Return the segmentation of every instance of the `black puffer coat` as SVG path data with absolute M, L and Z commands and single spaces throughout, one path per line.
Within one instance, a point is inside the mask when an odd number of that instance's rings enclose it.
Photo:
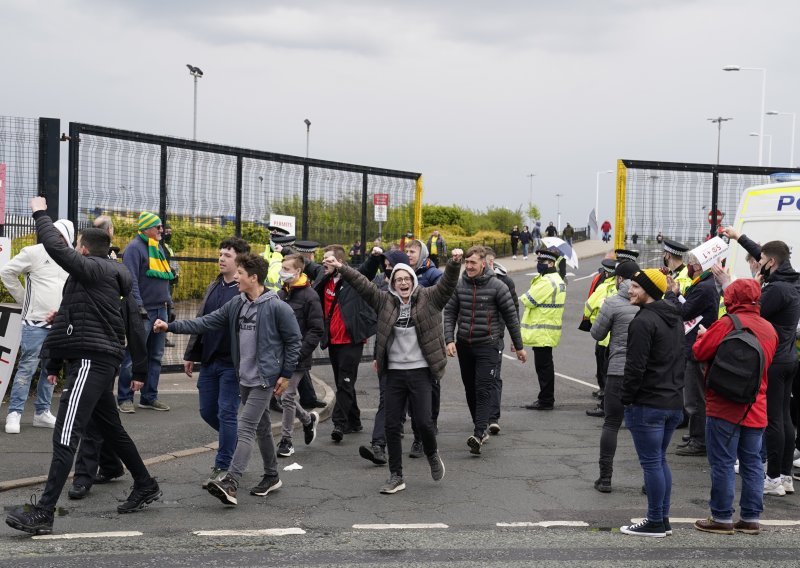
M 524 349 L 521 337 L 519 319 L 511 294 L 507 286 L 495 277 L 494 272 L 487 266 L 482 274 L 472 279 L 465 272 L 458 282 L 456 290 L 444 310 L 445 342 L 450 343 L 456 341 L 475 346 L 480 345 L 496 345 L 504 337 L 504 326 L 508 328 L 514 348 L 520 350 Z
M 305 274 L 301 274 L 301 281 L 294 285 L 287 287 L 285 286 L 278 291 L 278 296 L 290 305 L 298 322 L 302 338 L 301 350 L 295 371 L 305 371 L 311 368 L 314 351 L 319 344 L 324 332 L 324 320 L 321 302 L 319 296 Z
M 34 213 L 38 239 L 52 259 L 70 275 L 64 286 L 62 302 L 42 349 L 43 357 L 55 360 L 70 360 L 78 358 L 101 360 L 117 365 L 122 362 L 128 337 L 133 361 L 133 375 L 136 380 L 144 380 L 147 373 L 147 363 L 143 324 L 131 291 L 131 276 L 123 265 L 104 256 L 84 256 L 69 247 L 44 211 Z

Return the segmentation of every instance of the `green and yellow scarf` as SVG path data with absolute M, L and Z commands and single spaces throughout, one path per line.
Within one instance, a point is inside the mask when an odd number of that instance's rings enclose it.
M 175 277 L 166 259 L 159 246 L 159 241 L 148 237 L 142 233 L 138 235 L 148 244 L 149 267 L 145 274 L 149 277 L 169 280 L 173 280 Z

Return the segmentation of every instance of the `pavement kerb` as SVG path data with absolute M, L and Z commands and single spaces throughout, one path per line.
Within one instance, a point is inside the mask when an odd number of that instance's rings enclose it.
M 143 460 L 145 465 L 149 466 L 173 460 L 218 450 L 218 442 L 212 442 L 205 445 L 156 456 Z M 332 388 L 328 386 L 325 382 L 311 374 L 315 387 L 321 387 L 325 394 L 322 400 L 326 403 L 325 408 L 317 410 L 321 422 L 328 420 L 332 413 L 335 394 Z M 47 475 L 38 476 L 4 481 L 0 482 L 0 492 L 46 483 Z M 276 422 L 272 428 L 273 436 L 280 435 L 281 429 L 281 422 Z M 299 420 L 295 420 L 295 427 L 301 427 Z M 69 478 L 73 478 L 73 472 L 70 472 Z

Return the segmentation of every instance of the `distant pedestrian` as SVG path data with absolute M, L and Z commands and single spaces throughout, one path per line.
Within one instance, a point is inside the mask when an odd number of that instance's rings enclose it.
M 558 231 L 553 222 L 551 220 L 545 230 L 545 233 L 547 237 L 557 237 L 558 235 Z
M 605 242 L 609 242 L 611 237 L 610 238 L 610 234 L 612 227 L 611 223 L 606 219 L 601 226 L 601 231 L 603 234 L 602 240 Z
M 569 222 L 568 222 L 562 232 L 562 236 L 563 240 L 567 242 L 571 247 L 573 243 L 574 233 L 574 229 Z
M 522 245 L 523 260 L 528 260 L 528 255 L 529 249 L 532 245 L 533 238 L 529 229 L 527 225 L 525 225 L 521 233 L 520 232 L 519 240 Z
M 439 264 L 440 258 L 447 258 L 447 246 L 445 240 L 440 234 L 438 230 L 434 230 L 428 240 L 426 244 L 429 253 L 429 257 L 434 266 L 438 268 Z
M 356 266 L 360 265 L 363 260 L 363 247 L 360 240 L 356 240 L 354 244 L 350 247 L 349 253 L 350 261 L 351 265 Z
M 672 530 L 669 522 L 672 476 L 665 456 L 673 433 L 683 418 L 683 402 L 682 397 L 684 366 L 683 336 L 684 331 L 679 310 L 673 304 L 662 300 L 667 287 L 667 277 L 657 269 L 646 269 L 633 274 L 629 290 L 630 303 L 641 308 L 629 325 L 626 358 L 621 398 L 624 408 L 625 423 L 631 434 L 643 472 L 648 504 L 646 519 L 638 523 L 621 527 L 621 533 L 636 536 L 665 537 Z
M 518 228 L 518 225 L 514 225 L 509 233 L 512 252 L 512 259 L 515 260 L 517 259 L 517 255 L 518 247 L 520 240 L 520 232 Z

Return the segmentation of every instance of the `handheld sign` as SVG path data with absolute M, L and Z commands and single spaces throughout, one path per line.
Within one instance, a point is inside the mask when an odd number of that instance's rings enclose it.
M 703 243 L 689 252 L 694 255 L 698 260 L 703 270 L 707 270 L 723 257 L 729 246 L 721 237 L 717 236 Z

